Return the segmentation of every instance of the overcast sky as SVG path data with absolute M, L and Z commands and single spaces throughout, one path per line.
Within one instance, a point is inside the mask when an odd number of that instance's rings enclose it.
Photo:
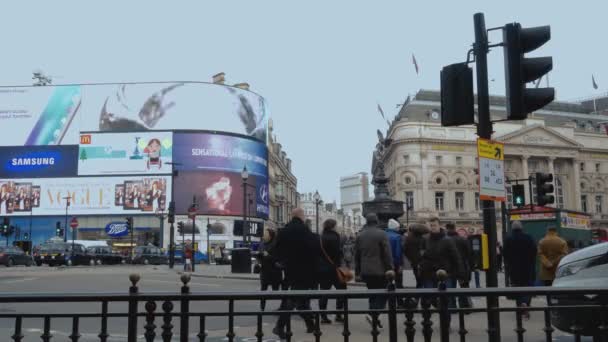
M 2 8 L 2 62 L 0 80 L 3 85 L 30 84 L 32 70 L 38 68 L 55 77 L 54 83 L 195 80 L 208 81 L 213 74 L 224 71 L 230 83 L 249 82 L 253 90 L 265 97 L 270 105 L 276 133 L 292 161 L 300 192 L 319 190 L 326 201 L 339 200 L 339 177 L 370 169 L 371 154 L 376 142 L 376 128 L 387 128 L 376 109 L 378 102 L 391 117 L 397 113 L 396 105 L 419 89 L 439 89 L 439 70 L 443 65 L 463 61 L 473 40 L 473 13 L 484 11 L 488 28 L 516 21 L 524 26 L 551 25 L 553 38 L 538 54 L 554 57 L 554 71 L 549 75 L 559 100 L 571 100 L 605 92 L 608 84 L 606 33 L 607 1 L 558 2 L 554 1 L 302 1 L 182 1 L 4 1 Z M 499 48 L 492 51 L 489 67 L 491 94 L 504 94 L 503 55 Z M 413 53 L 421 69 L 417 76 L 412 65 Z M 501 41 L 500 31 L 489 35 L 493 43 Z M 601 89 L 595 91 L 591 85 L 592 73 Z

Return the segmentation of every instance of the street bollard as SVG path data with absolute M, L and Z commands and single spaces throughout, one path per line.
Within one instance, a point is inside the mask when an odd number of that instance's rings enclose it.
M 192 277 L 188 274 L 182 274 L 180 278 L 183 285 L 181 288 L 181 293 L 180 314 L 180 342 L 188 342 L 189 322 L 189 299 L 185 296 L 190 293 L 190 289 L 188 285 Z
M 444 270 L 437 270 L 436 275 L 438 282 L 438 291 L 443 292 L 439 297 L 440 333 L 440 342 L 449 342 L 450 326 L 450 314 L 448 310 L 448 298 L 445 293 L 447 286 L 446 282 L 448 278 L 448 273 Z
M 389 331 L 389 342 L 397 342 L 398 338 L 397 319 L 397 315 L 396 311 L 397 307 L 397 300 L 395 292 L 396 287 L 395 282 L 395 271 L 390 270 L 384 273 L 388 282 L 388 286 L 387 289 L 389 293 L 388 303 L 389 309 L 388 313 Z
M 138 301 L 137 297 L 138 291 L 137 283 L 139 282 L 140 278 L 140 274 L 132 274 L 128 277 L 132 285 L 129 290 L 130 297 L 128 303 L 128 331 L 127 338 L 128 342 L 137 342 L 137 322 L 138 318 L 137 314 L 138 308 Z

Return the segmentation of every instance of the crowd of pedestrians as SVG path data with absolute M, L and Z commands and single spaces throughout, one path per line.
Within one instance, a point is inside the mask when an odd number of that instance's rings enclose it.
M 379 227 L 379 218 L 374 214 L 369 214 L 365 217 L 366 223 L 354 238 L 341 236 L 336 230 L 337 222 L 332 219 L 325 220 L 321 234 L 315 234 L 302 209 L 295 208 L 288 224 L 277 232 L 269 229 L 265 232 L 258 262 L 262 291 L 279 289 L 300 291 L 313 290 L 345 289 L 353 276 L 369 289 L 386 289 L 388 284 L 387 274 L 394 275 L 396 288 L 404 288 L 403 274 L 405 259 L 410 264 L 416 283 L 408 286 L 419 288 L 437 288 L 439 281 L 437 274 L 440 269 L 447 273 L 446 288 L 469 288 L 472 274 L 476 274 L 476 283 L 478 283 L 478 266 L 468 240 L 457 232 L 454 224 L 448 223 L 443 227 L 438 217 L 431 217 L 426 223 L 413 223 L 406 229 L 393 219 L 389 220 L 386 228 Z M 540 279 L 544 285 L 551 285 L 559 260 L 569 251 L 566 242 L 558 236 L 554 228 L 549 228 L 546 236 L 537 245 L 529 235 L 524 233 L 520 222 L 512 222 L 512 234 L 505 238 L 504 246 L 498 246 L 512 286 L 532 286 L 536 280 L 536 257 L 540 260 Z M 283 311 L 299 310 L 309 333 L 315 332 L 313 316 L 306 311 L 311 310 L 311 301 L 302 296 L 295 299 L 282 301 L 278 310 Z M 383 323 L 376 312 L 386 308 L 386 296 L 369 298 L 370 314 L 365 317 L 369 323 L 381 328 Z M 433 299 L 418 300 L 412 298 L 398 301 L 398 306 L 415 307 L 419 305 L 426 307 L 437 305 Z M 282 313 L 272 332 L 281 338 L 285 338 L 289 314 Z M 472 300 L 463 296 L 449 301 L 449 307 L 472 308 Z M 328 324 L 345 321 L 341 313 L 332 318 L 325 314 L 321 314 L 321 323 Z M 530 306 L 530 297 L 513 298 L 520 307 Z M 322 297 L 318 304 L 320 310 L 327 310 L 328 300 Z M 345 304 L 340 299 L 336 301 L 336 311 L 342 310 Z M 266 303 L 261 301 L 261 309 L 266 310 Z

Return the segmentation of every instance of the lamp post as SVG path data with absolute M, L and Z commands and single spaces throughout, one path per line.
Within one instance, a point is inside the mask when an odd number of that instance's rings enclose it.
M 317 190 L 313 196 L 314 201 L 315 205 L 316 221 L 316 233 L 319 234 L 319 206 L 321 202 L 320 196 Z
M 195 227 L 196 227 L 195 223 L 197 211 L 197 207 L 198 207 L 196 196 L 194 194 L 191 206 L 188 214 L 192 220 L 192 243 L 191 264 L 191 269 L 193 273 L 195 270 Z M 184 247 L 183 246 L 185 252 L 185 245 Z
M 175 184 L 175 179 L 178 175 L 178 171 L 174 168 L 182 163 L 174 162 L 167 162 L 167 164 L 171 165 L 172 170 L 171 177 L 171 200 L 169 204 L 168 219 L 168 223 L 170 223 L 169 252 L 169 268 L 173 269 L 175 261 L 175 231 L 174 227 L 175 219 L 175 198 L 174 194 Z
M 247 195 L 246 197 L 247 189 L 247 182 L 249 175 L 248 171 L 245 165 L 241 173 L 243 192 L 243 227 L 242 231 L 243 237 L 243 244 L 246 245 L 247 239 L 248 227 L 246 227 L 247 217 Z
M 162 248 L 164 237 L 163 239 L 164 227 L 164 221 L 167 216 L 163 210 L 159 208 L 156 212 L 156 215 L 159 219 L 161 236 L 159 237 L 161 238 L 160 245 Z
M 64 233 L 63 231 L 64 238 L 64 242 L 67 242 L 67 236 L 68 218 L 68 209 L 70 205 L 70 201 L 71 197 L 69 196 L 67 196 L 62 198 L 66 200 L 66 205 L 65 220 Z

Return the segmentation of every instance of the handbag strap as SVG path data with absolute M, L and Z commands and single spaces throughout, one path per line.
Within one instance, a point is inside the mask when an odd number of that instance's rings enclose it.
M 331 259 L 324 248 L 323 244 L 322 237 L 320 237 L 320 244 L 321 250 L 323 253 L 328 262 L 335 268 L 337 268 L 337 267 L 333 261 Z

